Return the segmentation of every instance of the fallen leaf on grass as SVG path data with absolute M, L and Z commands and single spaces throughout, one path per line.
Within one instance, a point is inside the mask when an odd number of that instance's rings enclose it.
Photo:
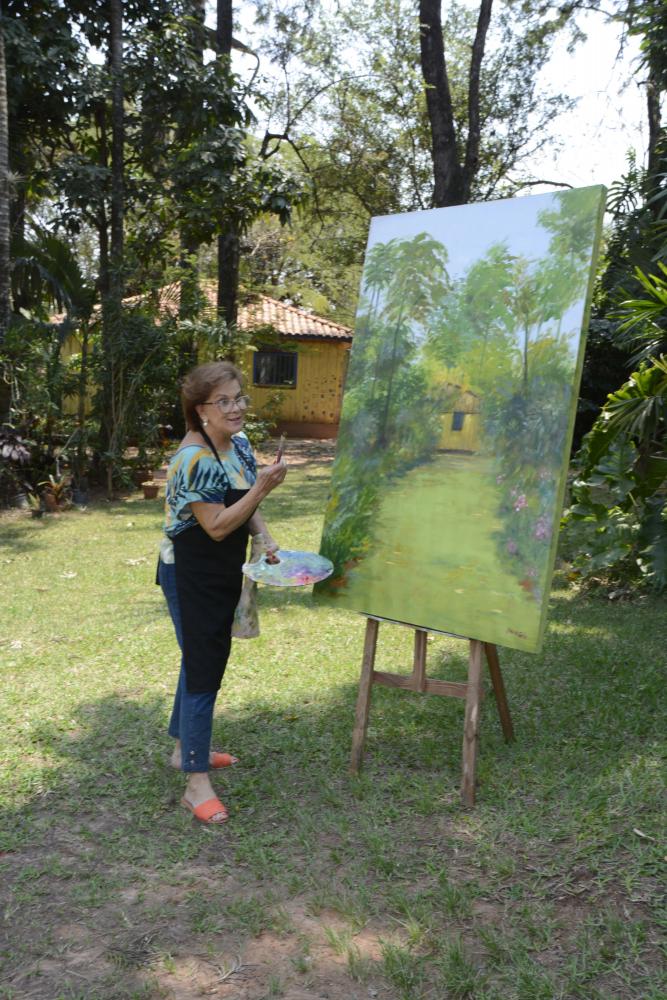
M 655 841 L 655 838 L 645 833 L 637 828 L 633 828 L 633 833 L 639 837 L 648 840 Z
M 78 576 L 77 572 L 71 571 L 67 571 L 60 574 L 60 578 L 67 579 L 72 579 Z
M 17 639 L 18 640 L 12 640 L 10 643 L 10 648 L 15 650 L 19 650 L 23 648 L 23 644 L 22 641 Z
M 147 561 L 146 557 L 142 557 L 135 559 L 130 559 L 126 560 L 126 565 L 131 566 L 136 566 L 141 564 L 145 564 Z

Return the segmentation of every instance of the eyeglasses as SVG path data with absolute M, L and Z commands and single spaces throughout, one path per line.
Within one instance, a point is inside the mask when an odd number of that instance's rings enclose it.
M 218 407 L 219 411 L 225 414 L 231 412 L 236 406 L 241 410 L 246 409 L 250 402 L 250 397 L 246 395 L 240 395 L 234 398 L 221 397 L 217 399 L 200 404 L 203 405 L 213 405 Z

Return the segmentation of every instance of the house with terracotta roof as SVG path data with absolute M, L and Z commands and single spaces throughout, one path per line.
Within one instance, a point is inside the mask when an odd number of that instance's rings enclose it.
M 243 329 L 270 327 L 278 337 L 270 344 L 258 343 L 248 366 L 250 374 L 248 390 L 254 410 L 259 414 L 278 392 L 278 430 L 292 437 L 336 437 L 342 402 L 343 388 L 353 336 L 349 328 L 261 294 L 254 300 L 239 309 L 238 325 Z
M 253 409 L 260 417 L 267 406 L 277 417 L 277 431 L 291 437 L 335 438 L 337 434 L 342 402 L 343 388 L 353 335 L 350 328 L 265 295 L 255 295 L 239 307 L 238 326 L 244 330 L 260 329 L 267 331 L 266 343 L 262 343 L 261 334 L 248 354 L 246 369 L 249 375 L 247 389 Z M 160 289 L 158 308 L 160 315 L 178 315 L 180 293 L 179 282 Z M 216 287 L 214 282 L 203 282 L 202 290 L 211 308 L 216 308 Z M 78 352 L 81 348 L 75 332 L 68 339 L 63 348 L 64 358 Z M 76 401 L 71 396 L 66 402 L 66 410 L 76 412 Z M 139 303 L 140 297 L 125 300 L 128 304 Z

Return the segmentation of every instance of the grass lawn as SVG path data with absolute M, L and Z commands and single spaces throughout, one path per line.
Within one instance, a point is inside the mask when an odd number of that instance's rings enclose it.
M 647 597 L 630 604 L 583 597 L 560 583 L 552 593 L 549 626 L 541 655 L 500 649 L 517 741 L 504 744 L 491 696 L 482 717 L 477 808 L 466 812 L 459 803 L 463 702 L 380 688 L 374 691 L 365 769 L 353 780 L 347 770 L 364 629 L 361 616 L 315 605 L 309 592 L 263 590 L 260 639 L 236 643 L 217 707 L 215 746 L 236 752 L 242 764 L 217 779 L 231 820 L 219 830 L 201 827 L 178 805 L 183 779 L 165 765 L 171 746 L 165 731 L 179 659 L 161 593 L 153 584 L 162 504 L 133 496 L 36 521 L 17 513 L 0 517 L 2 588 L 0 735 L 0 889 L 4 918 L 0 935 L 0 997 L 21 1000 L 185 1000 L 207 996 L 241 1000 L 282 997 L 292 1000 L 557 1000 L 665 1000 L 664 930 L 667 845 L 665 774 L 667 619 L 664 600 Z M 287 548 L 317 548 L 330 465 L 315 461 L 293 468 L 284 488 L 266 501 L 267 520 Z M 409 671 L 412 635 L 406 628 L 381 625 L 377 668 Z M 463 643 L 439 637 L 428 643 L 431 675 L 464 680 L 467 652 Z

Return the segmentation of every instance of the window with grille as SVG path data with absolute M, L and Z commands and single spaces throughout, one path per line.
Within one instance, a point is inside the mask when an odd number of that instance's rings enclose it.
M 253 384 L 260 386 L 270 386 L 295 387 L 297 378 L 297 353 L 285 351 L 269 351 L 261 350 L 254 353 L 253 358 Z

